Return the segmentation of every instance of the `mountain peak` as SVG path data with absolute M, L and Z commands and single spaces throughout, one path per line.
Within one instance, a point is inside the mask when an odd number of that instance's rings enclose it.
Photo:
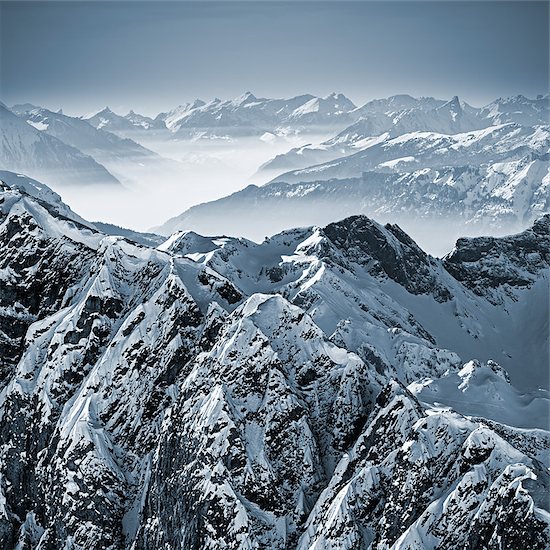
M 197 98 L 190 105 L 190 109 L 198 108 L 203 106 L 207 104 L 202 100 Z
M 393 101 L 399 100 L 403 100 L 416 101 L 416 99 L 410 95 L 408 94 L 394 94 L 388 98 L 388 100 Z
M 444 113 L 446 115 L 450 114 L 453 120 L 456 121 L 457 117 L 463 114 L 463 108 L 459 99 L 458 96 L 455 95 L 451 100 L 436 108 L 435 111 L 440 113 Z
M 462 111 L 462 107 L 458 96 L 456 94 L 453 98 L 442 106 L 441 109 L 449 109 L 454 112 L 458 112 Z
M 341 93 L 333 92 L 328 95 L 321 100 L 332 103 L 341 111 L 345 112 L 353 110 L 357 107 L 348 97 Z
M 348 99 L 344 94 L 335 92 L 333 92 L 331 93 L 322 99 L 327 100 L 348 100 Z
M 106 115 L 111 115 L 116 114 L 108 107 L 110 106 L 105 106 L 105 108 L 99 111 L 95 116 Z
M 36 109 L 41 109 L 41 107 L 31 103 L 24 103 L 22 104 L 18 104 L 12 105 L 11 109 L 10 110 L 15 113 L 20 114 L 27 112 L 29 112 Z M 3 107 L 8 108 L 4 103 L 0 102 L 0 103 Z
M 235 104 L 240 105 L 247 103 L 253 102 L 257 101 L 257 98 L 249 91 L 248 91 L 243 94 L 235 99 L 234 102 Z

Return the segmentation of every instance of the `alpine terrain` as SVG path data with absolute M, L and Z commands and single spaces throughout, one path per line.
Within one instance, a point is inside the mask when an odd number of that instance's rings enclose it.
M 51 188 L 19 173 L 0 173 L 0 546 L 5 549 L 68 550 L 250 549 L 309 550 L 364 549 L 545 549 L 550 547 L 548 330 L 550 217 L 547 213 L 548 130 L 530 116 L 512 121 L 517 107 L 501 101 L 478 112 L 461 103 L 399 97 L 371 105 L 360 125 L 383 132 L 366 147 L 312 169 L 295 168 L 267 186 L 246 191 L 261 205 L 265 193 L 293 205 L 291 197 L 335 196 L 335 188 L 360 189 L 380 200 L 378 209 L 399 197 L 398 206 L 435 197 L 427 208 L 443 208 L 456 199 L 461 214 L 517 215 L 530 226 L 514 235 L 460 239 L 442 260 L 428 255 L 396 223 L 381 224 L 363 215 L 346 216 L 337 204 L 331 222 L 281 231 L 258 244 L 246 239 L 178 231 L 164 239 L 86 221 L 70 209 Z M 53 161 L 98 167 L 54 137 L 68 121 L 59 114 L 24 109 L 26 121 L 9 112 L 3 115 L 26 149 L 39 148 Z M 165 118 L 182 132 L 212 115 L 265 117 L 282 106 L 246 96 L 239 105 L 200 106 Z M 321 102 L 311 97 L 278 117 L 306 122 L 334 111 L 335 102 L 345 119 L 355 107 L 336 95 Z M 133 143 L 105 136 L 88 124 L 80 146 L 101 149 L 100 137 L 140 153 Z M 92 121 L 114 132 L 117 121 L 106 113 Z M 399 136 L 387 125 L 390 109 L 399 109 Z M 31 133 L 31 122 L 50 126 Z M 325 145 L 328 156 L 341 146 Z M 63 135 L 76 137 L 77 125 Z M 342 147 L 354 148 L 352 137 Z
M 381 220 L 400 224 L 435 253 L 447 253 L 454 239 L 460 235 L 503 234 L 524 229 L 549 210 L 550 96 L 500 98 L 482 108 L 473 107 L 455 97 L 447 102 L 432 98 L 399 95 L 369 102 L 350 111 L 346 117 L 351 123 L 324 141 L 294 147 L 263 164 L 247 187 L 226 197 L 190 208 L 156 229 L 166 235 L 186 229 L 212 234 L 229 232 L 256 240 L 290 227 L 307 224 L 323 225 L 351 215 L 364 214 Z M 434 241 L 434 228 L 442 234 L 442 242 Z

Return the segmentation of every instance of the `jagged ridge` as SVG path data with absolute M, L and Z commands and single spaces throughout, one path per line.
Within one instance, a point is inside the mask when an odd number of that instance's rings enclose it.
M 490 255 L 481 280 L 473 282 L 472 263 L 487 259 L 475 249 L 486 241 L 462 241 L 444 262 L 426 255 L 400 228 L 356 216 L 325 227 L 297 229 L 276 235 L 260 245 L 241 239 L 179 234 L 157 250 L 103 234 L 76 219 L 43 189 L 38 200 L 24 188 L 2 185 L 0 237 L 2 259 L 1 327 L 6 338 L 0 406 L 1 423 L 0 540 L 7 549 L 19 544 L 34 548 L 294 548 L 421 547 L 433 548 L 518 546 L 544 548 L 549 540 L 546 494 L 549 485 L 545 451 L 550 439 L 523 400 L 547 399 L 547 395 L 514 391 L 500 367 L 478 363 L 463 366 L 466 349 L 481 336 L 493 352 L 517 302 L 532 298 L 547 281 L 547 217 L 523 234 L 490 241 L 502 261 L 494 269 Z M 524 430 L 505 424 L 500 410 L 470 411 L 466 400 L 459 414 L 444 406 L 455 381 L 473 391 L 496 379 L 521 414 Z M 437 404 L 426 396 L 440 387 Z M 510 366 L 522 361 L 513 353 Z M 512 383 L 520 373 L 511 369 Z M 435 312 L 432 323 L 424 312 Z

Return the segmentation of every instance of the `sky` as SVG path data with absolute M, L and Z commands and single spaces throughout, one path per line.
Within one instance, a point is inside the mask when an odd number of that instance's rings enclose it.
M 344 93 L 358 104 L 397 93 L 448 98 L 456 95 L 478 107 L 500 96 L 519 94 L 534 96 L 549 90 L 548 2 L 464 2 L 372 1 L 334 2 L 207 1 L 195 2 L 182 1 L 54 2 L 0 2 L 0 99 L 8 104 L 30 102 L 53 109 L 62 108 L 69 114 L 90 114 L 107 105 L 124 115 L 130 108 L 151 116 L 194 99 L 233 98 L 249 90 L 262 97 L 288 97 L 306 92 L 323 96 L 333 91 Z

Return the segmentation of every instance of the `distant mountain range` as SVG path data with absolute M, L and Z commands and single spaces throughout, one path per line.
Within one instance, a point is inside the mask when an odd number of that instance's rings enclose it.
M 232 100 L 195 101 L 151 118 L 131 111 L 124 117 L 107 108 L 86 119 L 73 117 L 27 104 L 1 108 L 2 147 L 0 151 L 0 168 L 22 172 L 52 185 L 91 183 L 137 185 L 153 190 L 158 180 L 170 180 L 182 186 L 202 184 L 194 180 L 192 167 L 186 173 L 178 162 L 164 158 L 139 143 L 165 142 L 178 148 L 178 141 L 193 143 L 201 138 L 232 142 L 238 156 L 240 138 L 285 140 L 285 136 L 332 136 L 320 143 L 295 147 L 259 166 L 256 179 L 268 185 L 246 187 L 235 194 L 190 208 L 154 230 L 163 234 L 190 229 L 209 234 L 228 232 L 254 239 L 294 226 L 326 223 L 358 213 L 400 223 L 419 239 L 432 228 L 451 220 L 457 235 L 488 231 L 499 234 L 521 230 L 549 210 L 550 96 L 500 98 L 481 108 L 473 107 L 455 97 L 447 101 L 433 98 L 399 95 L 371 101 L 358 107 L 343 95 L 334 93 L 322 98 L 306 94 L 287 99 L 259 98 L 248 92 Z M 219 159 L 207 157 L 200 162 L 220 163 Z
M 287 99 L 256 98 L 250 91 L 232 100 L 221 100 L 217 98 L 208 102 L 198 99 L 152 118 L 131 111 L 123 116 L 115 113 L 108 107 L 85 119 L 93 126 L 120 134 L 151 133 L 156 134 L 169 133 L 183 139 L 201 132 L 210 133 L 259 134 L 266 132 L 302 131 L 316 127 L 334 128 L 339 127 L 344 128 L 361 119 L 363 126 L 371 127 L 367 135 L 378 135 L 391 129 L 395 135 L 409 131 L 423 130 L 444 133 L 457 133 L 496 124 L 512 122 L 522 125 L 547 124 L 549 115 L 548 96 L 530 99 L 520 95 L 510 98 L 500 98 L 482 108 L 474 108 L 455 97 L 448 101 L 428 97 L 414 98 L 408 95 L 398 95 L 370 101 L 359 107 L 343 94 L 333 93 L 323 98 L 306 94 Z
M 130 186 L 143 181 L 150 183 L 155 177 L 175 181 L 186 176 L 177 162 L 165 159 L 140 143 L 195 139 L 205 137 L 212 139 L 220 138 L 270 135 L 309 131 L 319 132 L 343 127 L 353 119 L 354 104 L 342 94 L 332 94 L 324 98 L 305 95 L 289 99 L 258 99 L 249 92 L 238 98 L 224 101 L 217 99 L 207 103 L 198 100 L 152 118 L 130 111 L 125 117 L 115 113 L 108 107 L 89 117 L 73 117 L 28 103 L 14 105 L 11 110 L 2 104 L 0 122 L 2 145 L 0 152 L 0 169 L 19 171 L 54 185 L 116 184 L 121 182 Z
M 368 103 L 358 111 L 362 113 L 358 121 L 344 129 L 337 135 L 316 147 L 308 146 L 295 149 L 284 155 L 279 156 L 262 166 L 260 170 L 274 170 L 278 172 L 311 166 L 353 153 L 372 144 L 376 138 L 377 143 L 390 138 L 413 132 L 431 132 L 450 135 L 511 123 L 523 126 L 547 126 L 550 122 L 550 101 L 548 96 L 533 100 L 521 96 L 497 100 L 480 109 L 476 109 L 461 101 L 455 96 L 449 103 L 427 98 L 416 99 L 409 96 L 394 96 L 384 100 L 378 100 Z
M 159 114 L 154 120 L 131 112 L 124 117 L 113 113 L 108 107 L 96 114 L 86 119 L 93 126 L 124 135 L 131 135 L 137 133 L 157 133 L 161 130 L 175 139 L 184 139 L 203 134 L 217 136 L 261 135 L 266 132 L 277 133 L 286 131 L 290 128 L 294 131 L 315 127 L 330 128 L 343 127 L 355 118 L 356 106 L 345 95 L 333 93 L 322 99 L 308 94 L 288 99 L 275 99 L 257 98 L 250 91 L 232 100 L 223 101 L 217 98 L 207 103 L 200 100 L 179 106 L 171 111 Z
M 102 165 L 90 156 L 85 154 L 73 146 L 44 131 L 44 126 L 37 122 L 35 126 L 29 124 L 4 106 L 0 104 L 0 130 L 1 134 L 0 151 L 0 168 L 5 170 L 20 171 L 47 182 L 53 182 L 57 185 L 70 184 L 91 184 L 118 185 L 119 181 Z
M 155 177 L 166 177 L 166 172 L 177 173 L 178 167 L 176 162 L 163 157 L 130 139 L 120 137 L 116 134 L 103 129 L 96 128 L 83 119 L 65 115 L 61 112 L 55 112 L 28 104 L 14 105 L 11 111 L 21 119 L 17 126 L 26 132 L 35 134 L 39 131 L 46 136 L 50 136 L 90 157 L 112 175 L 112 180 L 131 185 L 144 179 Z M 87 179 L 80 181 L 77 173 L 68 179 L 70 168 L 62 160 L 58 161 L 57 171 L 52 172 L 45 167 L 40 171 L 35 171 L 24 163 L 32 164 L 33 161 L 40 161 L 41 153 L 37 152 L 30 154 L 22 150 L 16 151 L 22 144 L 2 125 L 3 143 L 9 143 L 12 150 L 16 152 L 21 161 L 15 168 L 8 159 L 3 161 L 5 168 L 16 169 L 55 185 L 66 183 L 75 184 L 86 183 Z M 93 173 L 88 179 L 92 183 L 105 183 L 103 179 L 95 178 Z M 58 177 L 58 171 L 65 177 Z
M 349 116 L 361 113 L 360 118 L 320 145 L 296 148 L 271 160 L 260 168 L 259 176 L 267 174 L 277 175 L 267 185 L 249 187 L 222 199 L 193 207 L 155 230 L 166 234 L 185 229 L 217 234 L 222 230 L 259 240 L 267 234 L 301 224 L 322 224 L 353 214 L 365 214 L 402 223 L 414 233 L 413 223 L 421 221 L 426 227 L 451 220 L 459 232 L 520 230 L 549 209 L 550 157 L 549 95 L 532 100 L 521 96 L 498 100 L 480 109 L 465 104 L 456 97 L 447 102 L 426 98 L 415 99 L 409 96 L 396 96 L 383 100 L 377 100 L 353 111 Z
M 65 115 L 59 112 L 54 112 L 41 108 L 24 109 L 15 105 L 11 110 L 32 126 L 67 143 L 92 156 L 100 162 L 105 164 L 114 163 L 130 159 L 137 161 L 143 158 L 154 156 L 153 152 L 129 139 L 123 139 L 110 132 L 98 130 L 86 121 L 82 119 Z

